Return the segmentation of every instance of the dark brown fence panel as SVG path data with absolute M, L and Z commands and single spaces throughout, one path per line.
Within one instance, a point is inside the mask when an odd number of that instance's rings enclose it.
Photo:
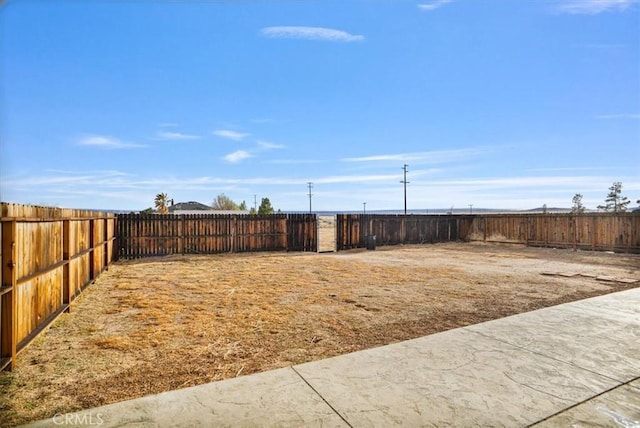
M 188 215 L 148 215 L 124 214 L 117 217 L 118 240 L 119 256 L 125 258 L 131 258 L 168 255 L 173 254 L 211 254 L 229 252 L 270 251 L 312 251 L 316 249 L 315 215 L 287 215 L 283 214 L 263 215 L 200 214 Z
M 468 234 L 470 240 L 480 240 L 488 242 L 521 243 L 526 245 L 535 246 L 589 250 L 600 250 L 633 253 L 640 253 L 640 215 L 636 213 L 589 213 L 580 215 L 568 214 L 520 214 L 478 215 L 473 217 L 473 222 Z
M 259 251 L 285 251 L 287 248 L 287 219 L 286 215 L 277 214 L 260 216 L 248 215 L 235 216 L 234 220 L 236 229 L 235 237 L 236 241 L 236 252 Z
M 287 251 L 317 251 L 317 229 L 316 225 L 317 217 L 312 214 L 289 214 L 287 217 L 286 229 L 287 233 Z
M 108 267 L 112 260 L 115 218 L 113 214 L 80 210 L 75 210 L 1 203 L 0 252 L 1 267 L 0 304 L 0 369 L 15 365 L 17 354 L 62 312 L 66 310 L 79 292 Z
M 342 214 L 337 216 L 337 224 L 338 250 L 366 247 L 365 237 L 371 235 L 376 235 L 376 245 L 417 244 L 466 240 L 468 232 L 471 228 L 472 216 L 394 215 L 356 214 Z

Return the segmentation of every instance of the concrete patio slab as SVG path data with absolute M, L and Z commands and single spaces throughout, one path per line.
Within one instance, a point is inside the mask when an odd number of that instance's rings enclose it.
M 302 365 L 294 367 L 324 399 L 353 426 L 525 426 L 618 385 L 615 381 L 568 364 L 463 329 L 459 329 L 385 347 Z
M 28 425 L 34 427 L 77 426 L 124 427 L 244 427 L 276 426 L 281 427 L 343 427 L 348 426 L 290 367 L 271 371 L 159 394 L 105 406 L 69 415 L 59 415 L 53 418 Z
M 635 309 L 640 310 L 640 306 L 637 300 L 635 308 L 632 299 L 605 297 L 543 309 L 528 313 L 516 315 L 505 319 L 492 321 L 468 327 L 469 330 L 533 352 L 578 366 L 615 379 L 621 383 L 634 379 L 640 372 L 640 311 L 638 317 L 633 314 Z M 627 291 L 619 294 L 626 295 Z
M 569 309 L 587 309 L 598 313 L 601 317 L 618 320 L 637 324 L 640 323 L 640 306 L 637 299 L 638 288 L 615 293 L 583 300 L 567 304 Z
M 622 386 L 578 405 L 559 414 L 534 425 L 537 428 L 574 427 L 590 428 L 613 426 L 632 428 L 633 427 L 640 427 L 640 381 L 636 381 L 636 387 L 630 384 Z

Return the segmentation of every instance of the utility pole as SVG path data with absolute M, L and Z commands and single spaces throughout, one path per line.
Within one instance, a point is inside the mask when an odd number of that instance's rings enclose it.
M 404 187 L 404 214 L 406 217 L 407 213 L 407 199 L 406 186 L 409 182 L 407 180 L 407 174 L 408 170 L 407 169 L 408 165 L 404 164 L 403 168 L 402 168 L 404 172 L 404 179 L 399 183 L 403 183 Z
M 363 214 L 366 214 L 366 206 L 367 202 L 363 202 Z
M 258 209 L 257 206 L 257 196 L 258 195 L 254 194 L 254 210 L 256 214 Z
M 307 183 L 309 191 L 308 195 L 309 199 L 309 212 L 312 213 L 312 198 L 313 194 L 311 193 L 312 191 L 313 185 L 312 181 Z
M 472 214 L 472 210 L 473 204 L 469 204 L 470 210 L 470 214 Z

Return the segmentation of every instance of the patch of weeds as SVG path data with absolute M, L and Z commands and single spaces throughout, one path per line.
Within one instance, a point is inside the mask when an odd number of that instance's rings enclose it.
M 12 384 L 14 380 L 15 375 L 11 372 L 5 372 L 1 374 L 0 375 L 0 386 L 8 386 Z
M 34 403 L 30 401 L 25 401 L 23 405 L 26 410 L 33 410 L 37 407 L 37 403 Z

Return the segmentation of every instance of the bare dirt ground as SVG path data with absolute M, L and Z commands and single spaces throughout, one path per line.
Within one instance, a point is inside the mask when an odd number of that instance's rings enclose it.
M 640 285 L 597 280 L 597 276 L 640 280 L 640 256 L 530 248 L 506 245 L 452 244 L 386 247 L 371 251 L 359 250 L 322 254 L 298 253 L 269 253 L 204 256 L 176 256 L 116 263 L 75 301 L 71 312 L 63 315 L 19 355 L 17 370 L 0 374 L 0 426 L 8 426 L 146 395 L 296 364 L 378 346 L 553 305 L 630 288 Z M 543 275 L 544 271 L 578 275 L 572 277 Z

